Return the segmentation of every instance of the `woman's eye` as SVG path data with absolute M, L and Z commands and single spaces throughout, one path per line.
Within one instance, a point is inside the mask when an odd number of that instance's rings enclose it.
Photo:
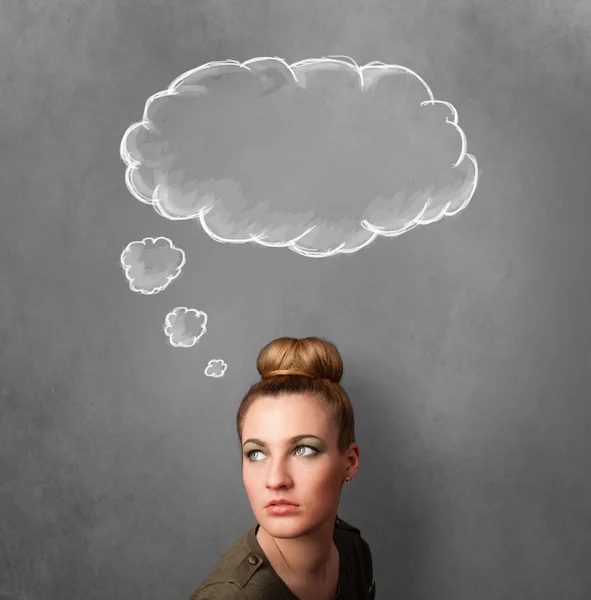
M 252 457 L 253 454 L 257 452 L 259 452 L 259 450 L 250 450 L 246 455 L 249 460 L 254 461 L 254 459 Z
M 298 456 L 306 457 L 307 456 L 312 456 L 318 452 L 316 449 L 310 446 L 305 445 L 301 445 L 296 448 L 296 452 L 301 448 L 306 448 L 313 451 L 312 454 L 307 454 L 309 455 L 299 453 Z M 261 452 L 260 450 L 252 450 L 247 453 L 247 455 L 248 459 L 254 462 L 260 462 L 252 457 L 254 453 Z

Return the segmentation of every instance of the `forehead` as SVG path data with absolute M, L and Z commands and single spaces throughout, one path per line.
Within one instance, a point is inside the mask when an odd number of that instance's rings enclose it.
M 271 437 L 290 437 L 305 432 L 316 433 L 322 436 L 330 437 L 330 431 L 333 425 L 329 412 L 324 404 L 323 400 L 308 395 L 290 394 L 257 398 L 250 407 L 244 420 L 242 434 L 244 439 L 255 436 L 264 439 Z

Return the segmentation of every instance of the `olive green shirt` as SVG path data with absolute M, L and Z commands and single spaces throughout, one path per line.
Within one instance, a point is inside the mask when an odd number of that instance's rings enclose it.
M 259 526 L 258 522 L 239 538 L 220 558 L 208 575 L 191 595 L 190 600 L 298 600 L 297 596 L 293 593 L 272 567 L 256 538 Z M 333 538 L 340 557 L 338 584 L 335 600 L 375 600 L 375 585 L 371 552 L 368 543 L 361 537 L 360 530 L 348 524 L 336 516 Z

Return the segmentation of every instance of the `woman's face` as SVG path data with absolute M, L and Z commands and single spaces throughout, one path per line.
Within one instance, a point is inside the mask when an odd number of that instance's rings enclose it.
M 260 397 L 251 405 L 243 422 L 242 441 L 242 471 L 245 488 L 256 520 L 275 537 L 288 537 L 297 536 L 321 526 L 328 520 L 333 522 L 337 512 L 341 488 L 345 476 L 355 474 L 358 450 L 344 456 L 339 453 L 336 424 L 320 400 L 308 395 L 290 394 L 271 397 Z M 274 498 L 283 498 L 298 505 L 297 510 L 286 516 L 276 516 L 267 511 L 266 504 Z M 306 434 L 301 439 L 290 441 L 290 438 Z M 353 469 L 346 470 L 353 464 Z

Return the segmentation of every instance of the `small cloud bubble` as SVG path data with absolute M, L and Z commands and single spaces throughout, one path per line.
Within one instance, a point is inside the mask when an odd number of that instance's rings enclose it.
M 202 336 L 206 333 L 207 315 L 206 313 L 197 309 L 190 309 L 186 307 L 177 307 L 165 316 L 164 331 L 168 337 L 171 345 L 175 347 L 188 348 L 194 346 Z
M 163 290 L 175 279 L 179 276 L 186 261 L 185 252 L 180 248 L 176 247 L 170 239 L 161 236 L 156 238 L 147 237 L 139 241 L 130 242 L 121 254 L 120 261 L 132 291 L 147 295 L 156 294 Z
M 211 359 L 205 369 L 204 374 L 209 377 L 220 378 L 224 375 L 226 371 L 228 366 L 223 359 Z

